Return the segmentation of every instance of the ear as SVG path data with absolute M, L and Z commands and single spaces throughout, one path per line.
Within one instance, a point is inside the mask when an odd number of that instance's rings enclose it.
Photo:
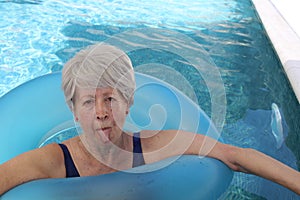
M 71 110 L 73 114 L 73 116 L 76 122 L 78 122 L 79 119 L 78 118 L 76 115 L 76 112 L 75 108 L 73 104 L 73 101 L 71 104 Z
M 128 104 L 125 112 L 126 112 L 126 115 L 128 115 L 130 108 L 130 106 Z

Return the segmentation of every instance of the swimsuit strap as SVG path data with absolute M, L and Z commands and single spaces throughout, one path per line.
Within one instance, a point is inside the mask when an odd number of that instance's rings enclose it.
M 64 159 L 66 171 L 66 175 L 67 179 L 69 177 L 80 177 L 80 175 L 76 167 L 69 151 L 66 145 L 59 143 L 59 147 L 60 146 L 62 150 L 64 155 Z
M 140 132 L 136 132 L 138 133 L 134 133 L 133 138 L 133 162 L 132 166 L 135 167 L 142 165 L 146 164 L 145 163 L 143 154 L 142 149 L 140 137 Z

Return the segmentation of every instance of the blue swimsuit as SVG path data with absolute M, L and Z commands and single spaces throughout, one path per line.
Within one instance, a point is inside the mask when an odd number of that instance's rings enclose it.
M 142 165 L 146 164 L 145 163 L 143 155 L 140 137 L 140 133 L 138 132 L 136 133 L 134 133 L 133 140 L 133 162 L 132 167 L 136 167 Z M 76 167 L 69 151 L 66 145 L 62 144 L 59 144 L 63 152 L 64 156 L 66 172 L 66 177 L 80 177 L 80 175 Z
M 70 153 L 66 145 L 62 144 L 59 144 L 62 150 L 64 155 L 64 159 L 66 171 L 66 177 L 80 177 L 80 175 L 74 163 Z

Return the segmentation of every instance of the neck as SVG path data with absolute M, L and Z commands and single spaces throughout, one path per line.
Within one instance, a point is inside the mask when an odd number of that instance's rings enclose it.
M 116 144 L 110 143 L 105 145 L 98 146 L 100 145 L 89 145 L 87 142 L 85 137 L 81 137 L 80 145 L 83 150 L 88 157 L 98 160 L 100 163 L 105 164 L 105 165 L 118 170 L 127 169 L 131 167 L 132 165 L 131 161 L 132 159 L 132 136 L 128 135 L 127 133 L 123 133 L 119 139 L 114 143 Z

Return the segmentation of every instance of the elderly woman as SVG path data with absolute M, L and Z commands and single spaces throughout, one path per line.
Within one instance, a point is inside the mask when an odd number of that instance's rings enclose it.
M 67 103 L 73 113 L 75 121 L 79 123 L 82 133 L 78 136 L 65 141 L 61 144 L 51 144 L 22 154 L 0 165 L 0 195 L 19 184 L 38 179 L 88 176 L 105 174 L 145 164 L 156 162 L 171 156 L 185 154 L 203 155 L 218 159 L 234 170 L 257 175 L 273 181 L 282 185 L 300 195 L 300 176 L 299 172 L 270 157 L 252 149 L 245 149 L 223 144 L 205 136 L 179 130 L 165 130 L 161 131 L 143 130 L 138 133 L 124 132 L 123 126 L 130 107 L 133 103 L 133 98 L 135 87 L 135 79 L 131 61 L 123 51 L 112 46 L 104 44 L 98 44 L 81 51 L 65 65 L 62 73 L 63 77 L 62 85 Z

